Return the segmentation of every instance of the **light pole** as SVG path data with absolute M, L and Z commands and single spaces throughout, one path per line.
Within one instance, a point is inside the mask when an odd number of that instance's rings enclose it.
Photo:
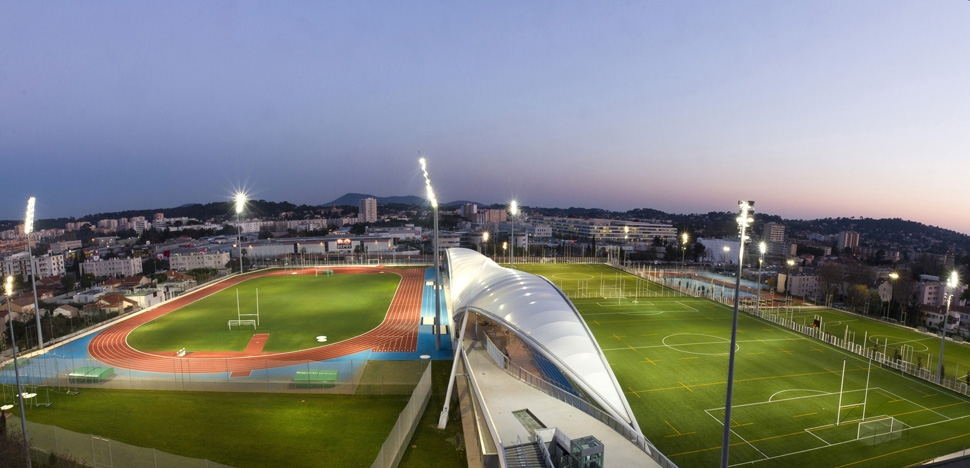
M 889 273 L 888 278 L 889 276 L 891 286 L 889 302 L 887 305 L 887 309 L 886 314 L 884 318 L 887 320 L 891 311 L 891 304 L 893 299 L 894 287 L 894 283 L 899 277 L 898 273 L 894 271 L 894 272 Z
M 515 217 L 518 213 L 518 206 L 516 201 L 512 199 L 509 210 L 511 217 L 511 221 L 510 258 L 510 268 L 514 270 L 515 237 L 514 239 L 514 223 Z
M 487 243 L 489 238 L 489 233 L 487 230 L 482 232 L 482 243 L 486 245 L 483 246 L 481 250 L 483 251 L 485 255 L 487 255 Z
M 728 265 L 729 261 L 729 257 L 730 247 L 726 245 L 724 246 L 723 247 L 724 255 L 723 257 L 724 261 L 724 265 L 723 272 L 727 272 Z
M 687 232 L 683 232 L 681 237 L 682 241 L 682 275 L 685 270 L 685 255 L 689 236 Z
M 946 284 L 947 289 L 945 294 L 946 298 L 946 310 L 943 319 L 941 329 L 941 341 L 938 364 L 937 375 L 937 383 L 942 385 L 943 381 L 943 374 L 944 368 L 943 363 L 944 349 L 946 333 L 946 329 L 949 313 L 951 300 L 954 295 L 957 286 L 959 282 L 958 273 L 954 270 Z
M 28 433 L 25 418 L 24 401 L 24 393 L 20 383 L 19 374 L 19 368 L 20 366 L 18 362 L 16 341 L 14 333 L 13 321 L 11 309 L 11 304 L 13 280 L 13 276 L 7 276 L 4 285 L 5 293 L 7 297 L 8 319 L 10 326 L 10 337 L 13 345 L 12 347 L 13 365 L 15 372 L 15 376 L 16 390 L 19 403 L 20 414 L 22 426 L 22 430 L 25 446 L 27 450 L 26 458 L 28 468 L 30 468 L 31 464 Z
M 40 350 L 44 350 L 44 341 L 42 335 L 41 318 L 36 289 L 36 274 L 30 246 L 30 235 L 33 231 L 33 227 L 36 201 L 35 197 L 29 197 L 26 211 L 24 231 L 25 231 L 27 260 L 30 267 L 32 289 L 33 291 L 34 307 L 37 329 L 38 345 Z
M 431 203 L 433 210 L 434 219 L 433 224 L 434 231 L 433 242 L 434 266 L 435 276 L 434 286 L 435 290 L 435 311 L 434 330 L 436 350 L 440 350 L 440 324 L 441 320 L 440 315 L 440 297 L 441 279 L 439 263 L 439 234 L 438 203 L 434 191 L 432 187 L 427 169 L 425 158 L 421 157 L 419 160 L 426 182 L 426 189 L 427 197 Z
M 792 316 L 791 297 L 790 290 L 791 274 L 791 270 L 795 263 L 793 259 L 789 259 L 786 261 L 787 267 L 787 274 L 785 283 L 786 301 L 786 305 L 789 310 L 789 319 L 790 321 Z
M 247 201 L 246 194 L 242 192 L 238 192 L 235 196 L 235 207 L 237 226 L 237 241 L 240 271 L 240 276 L 243 272 L 243 264 L 242 253 L 241 235 L 240 214 L 244 209 L 246 201 Z
M 733 317 L 729 356 L 729 364 L 727 382 L 723 436 L 722 441 L 721 468 L 728 468 L 729 443 L 731 428 L 731 419 L 733 384 L 733 378 L 735 363 L 735 350 L 737 339 L 738 316 L 740 287 L 743 264 L 743 254 L 746 238 L 746 229 L 753 221 L 753 217 L 749 216 L 753 211 L 754 201 L 739 201 L 740 214 L 737 220 L 740 232 L 738 253 L 739 263 L 734 294 Z
M 762 276 L 764 256 L 766 252 L 767 248 L 767 244 L 763 241 L 759 243 L 759 250 L 760 254 L 759 261 L 758 286 L 758 290 L 756 308 L 756 312 L 760 314 L 760 298 L 762 286 L 762 281 L 761 283 Z

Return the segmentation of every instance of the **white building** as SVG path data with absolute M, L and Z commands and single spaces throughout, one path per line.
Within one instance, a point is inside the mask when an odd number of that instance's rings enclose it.
M 174 254 L 169 257 L 170 269 L 178 271 L 185 271 L 202 268 L 223 269 L 230 260 L 230 254 L 227 252 L 212 252 L 210 253 Z
M 82 246 L 82 242 L 79 240 L 75 240 L 73 241 L 67 241 L 57 242 L 50 244 L 51 252 L 53 254 L 61 254 L 67 251 L 76 249 L 80 249 Z
M 363 223 L 373 223 L 377 222 L 377 200 L 374 198 L 366 198 L 359 200 L 358 205 L 359 210 L 358 213 L 358 222 Z
M 64 257 L 61 255 L 46 255 L 32 257 L 33 267 L 38 279 L 65 274 L 65 268 Z M 0 264 L 0 269 L 2 269 L 2 276 L 13 275 L 19 275 L 25 278 L 31 274 L 30 265 L 27 252 L 20 252 L 4 258 Z
M 677 231 L 672 224 L 608 219 L 582 219 L 542 217 L 541 222 L 550 227 L 552 233 L 566 237 L 588 239 L 595 238 L 597 242 L 638 242 L 651 241 L 656 237 L 668 242 L 677 242 Z
M 850 231 L 843 231 L 838 234 L 837 247 L 841 252 L 848 248 L 853 249 L 857 248 L 859 245 L 860 236 L 858 232 Z
M 92 274 L 97 277 L 127 277 L 142 273 L 142 259 L 137 258 L 122 258 L 107 260 L 87 261 L 80 264 L 81 274 Z

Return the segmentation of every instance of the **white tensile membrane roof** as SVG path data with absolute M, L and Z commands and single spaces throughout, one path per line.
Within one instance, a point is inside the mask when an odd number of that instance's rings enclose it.
M 639 432 L 639 427 L 606 359 L 585 323 L 571 302 L 552 284 L 539 276 L 504 267 L 472 250 L 460 248 L 446 249 L 448 258 L 452 312 L 457 315 L 468 309 L 501 323 L 558 367 L 576 385 L 607 412 L 619 421 L 629 424 L 631 428 Z

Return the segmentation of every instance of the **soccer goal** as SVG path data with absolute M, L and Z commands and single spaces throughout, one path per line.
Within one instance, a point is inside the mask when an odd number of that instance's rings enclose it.
M 257 320 L 242 319 L 244 320 L 228 320 L 228 325 L 230 332 L 233 326 L 239 327 L 242 326 L 252 326 L 255 331 L 257 327 Z
M 861 440 L 869 445 L 875 445 L 900 439 L 903 435 L 903 431 L 910 427 L 892 416 L 885 416 L 858 423 L 857 440 Z

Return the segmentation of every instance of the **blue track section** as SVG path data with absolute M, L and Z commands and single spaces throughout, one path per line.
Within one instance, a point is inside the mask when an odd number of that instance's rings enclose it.
M 417 351 L 414 353 L 371 353 L 371 359 L 382 359 L 395 360 L 416 359 L 422 355 L 427 355 L 436 360 L 452 358 L 452 346 L 450 337 L 446 335 L 441 335 L 441 350 L 435 350 L 435 339 L 432 325 L 419 325 Z M 422 290 L 421 313 L 421 318 L 435 316 L 435 294 L 433 285 L 435 277 L 434 268 L 427 268 L 425 274 L 425 282 Z M 441 294 L 441 323 L 448 326 L 450 332 L 453 327 L 449 320 L 449 314 L 446 307 L 444 294 Z

